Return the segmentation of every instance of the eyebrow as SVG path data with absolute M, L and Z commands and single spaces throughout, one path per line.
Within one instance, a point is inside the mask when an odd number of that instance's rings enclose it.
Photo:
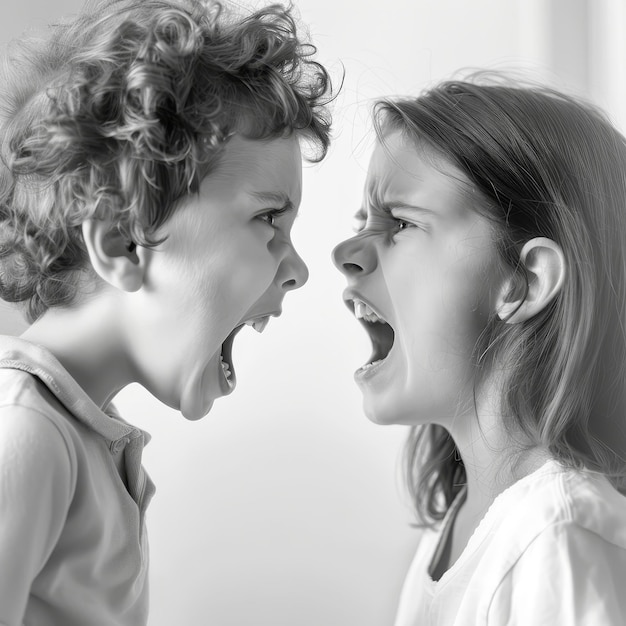
M 423 207 L 414 205 L 401 201 L 391 201 L 389 202 L 382 202 L 380 207 L 385 210 L 390 211 L 394 209 L 405 209 L 432 216 L 436 216 L 436 212 Z M 360 207 L 353 217 L 356 219 L 365 221 L 367 217 L 367 211 L 365 207 Z
M 297 212 L 297 210 L 290 198 L 286 194 L 279 192 L 273 192 L 255 191 L 250 193 L 251 196 L 265 203 L 271 204 L 278 208 L 288 211 L 293 210 Z
M 430 209 L 424 207 L 411 204 L 406 202 L 400 201 L 392 201 L 388 202 L 384 202 L 382 206 L 387 210 L 400 209 L 404 209 L 430 215 L 435 215 L 436 212 Z

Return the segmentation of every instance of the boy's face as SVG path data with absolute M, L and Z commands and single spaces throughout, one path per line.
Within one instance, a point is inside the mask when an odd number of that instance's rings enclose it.
M 197 419 L 208 413 L 215 399 L 231 393 L 235 385 L 231 348 L 234 335 L 246 322 L 253 321 L 261 331 L 269 316 L 279 316 L 286 291 L 301 287 L 308 279 L 308 270 L 291 243 L 290 233 L 301 199 L 301 154 L 296 137 L 254 142 L 235 135 L 227 145 L 218 166 L 203 180 L 198 195 L 188 196 L 161 231 L 168 239 L 149 253 L 145 287 L 136 297 L 143 299 L 141 313 L 131 338 L 138 381 L 163 402 L 180 410 L 187 419 Z
M 474 347 L 495 303 L 492 295 L 496 254 L 488 221 L 469 206 L 459 180 L 463 175 L 440 159 L 436 161 L 394 132 L 375 149 L 368 172 L 363 212 L 364 228 L 354 237 L 338 245 L 333 255 L 336 265 L 347 276 L 348 288 L 344 296 L 370 334 L 374 348 L 371 363 L 357 370 L 355 378 L 363 393 L 366 413 L 374 422 L 413 424 L 432 422 L 448 424 L 458 407 L 472 401 Z

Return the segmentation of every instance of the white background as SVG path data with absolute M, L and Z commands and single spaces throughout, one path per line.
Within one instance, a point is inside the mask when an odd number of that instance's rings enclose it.
M 345 68 L 344 87 L 335 105 L 335 141 L 328 157 L 320 166 L 305 165 L 303 200 L 293 239 L 310 268 L 309 284 L 286 297 L 283 318 L 272 321 L 262 336 L 246 328 L 235 341 L 234 358 L 239 383 L 234 396 L 218 401 L 207 418 L 192 424 L 133 385 L 120 394 L 117 403 L 126 419 L 153 433 L 144 461 L 159 490 L 150 508 L 152 607 L 151 626 L 187 624 L 221 626 L 384 626 L 392 623 L 401 582 L 417 539 L 399 475 L 400 452 L 406 432 L 402 427 L 375 427 L 362 415 L 360 394 L 352 381 L 352 372 L 369 356 L 369 340 L 340 301 L 344 282 L 329 260 L 333 245 L 351 234 L 352 214 L 358 209 L 371 143 L 368 114 L 372 99 L 380 95 L 413 94 L 465 67 L 523 68 L 527 75 L 587 94 L 609 109 L 618 125 L 626 118 L 624 103 L 624 14 L 621 0 L 390 0 L 384 1 L 300 0 L 296 6 L 320 51 L 319 57 L 338 81 Z M 55 17 L 78 10 L 79 0 L 22 0 L 0 8 L 0 43 L 4 43 L 28 26 L 41 26 Z M 24 324 L 5 306 L 0 307 L 0 332 L 18 332 Z

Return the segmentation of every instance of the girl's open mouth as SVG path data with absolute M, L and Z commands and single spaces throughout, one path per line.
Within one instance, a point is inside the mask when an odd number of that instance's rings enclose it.
M 367 332 L 372 343 L 373 349 L 372 353 L 367 363 L 360 367 L 357 373 L 363 373 L 380 364 L 386 359 L 390 352 L 394 342 L 395 333 L 392 327 L 368 304 L 358 299 L 347 300 L 348 307 L 352 309 L 355 316 L 360 322 Z

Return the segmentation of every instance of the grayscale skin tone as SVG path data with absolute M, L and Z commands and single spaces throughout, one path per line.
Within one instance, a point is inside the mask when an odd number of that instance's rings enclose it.
M 520 257 L 531 277 L 529 293 L 523 303 L 510 297 L 512 276 L 499 267 L 490 221 L 470 206 L 471 182 L 449 162 L 396 131 L 375 146 L 368 170 L 363 205 L 356 217 L 360 225 L 356 235 L 338 245 L 333 253 L 334 263 L 347 279 L 344 301 L 369 332 L 375 349 L 369 362 L 355 371 L 355 380 L 363 394 L 364 410 L 369 419 L 379 424 L 441 424 L 451 433 L 462 455 L 467 472 L 468 494 L 455 523 L 452 544 L 452 563 L 456 560 L 488 507 L 503 489 L 541 465 L 548 458 L 547 451 L 535 448 L 522 455 L 514 473 L 507 464 L 513 444 L 526 443 L 521 435 L 513 442 L 499 411 L 499 378 L 497 368 L 481 377 L 481 385 L 476 389 L 475 345 L 493 312 L 512 324 L 534 315 L 552 300 L 563 283 L 565 269 L 562 250 L 547 238 L 534 238 L 525 245 Z
M 185 417 L 195 421 L 208 413 L 216 399 L 231 393 L 236 383 L 231 349 L 233 336 L 247 322 L 261 332 L 271 316 L 279 316 L 286 293 L 305 284 L 309 270 L 295 250 L 290 235 L 302 194 L 301 152 L 296 136 L 267 140 L 249 140 L 237 135 L 229 139 L 218 166 L 203 179 L 198 193 L 184 198 L 180 207 L 156 234 L 168 238 L 155 248 L 131 247 L 102 220 L 87 220 L 83 225 L 83 234 L 98 284 L 86 275 L 82 298 L 70 307 L 50 309 L 23 334 L 24 338 L 49 348 L 99 406 L 104 408 L 121 388 L 136 381 L 165 404 L 180 410 Z

